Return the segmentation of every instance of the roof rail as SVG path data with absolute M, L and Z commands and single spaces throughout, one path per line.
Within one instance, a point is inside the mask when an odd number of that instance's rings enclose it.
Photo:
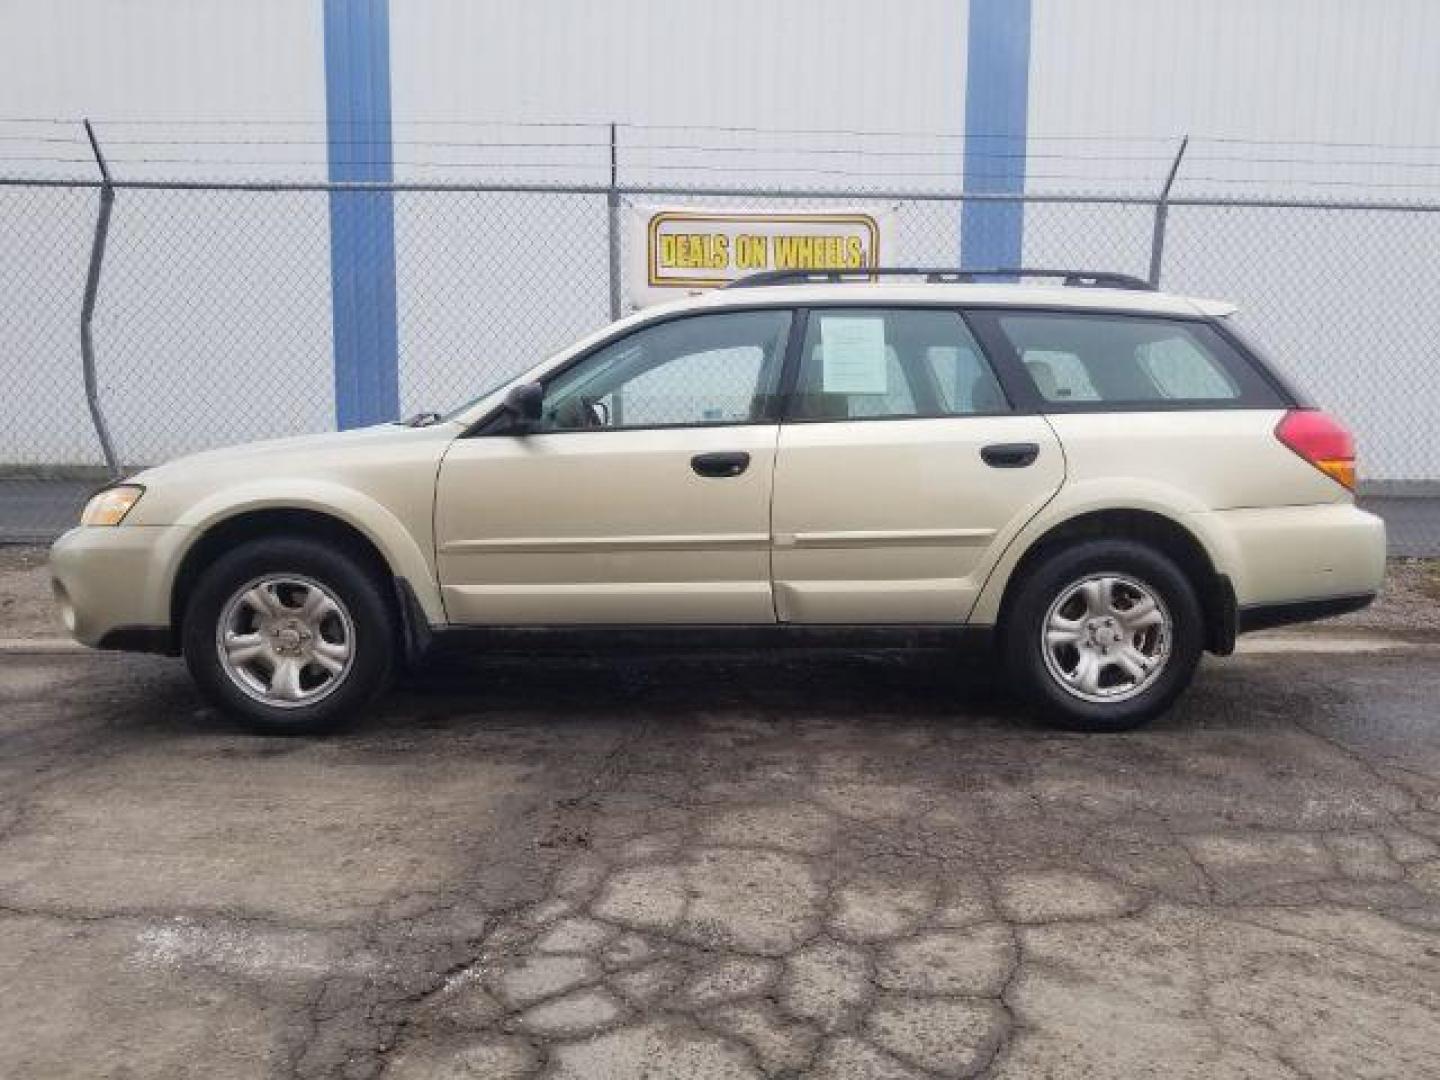
M 792 269 L 761 272 L 729 282 L 726 288 L 737 288 L 822 282 L 839 283 L 849 280 L 871 280 L 883 277 L 922 277 L 928 283 L 974 283 L 979 280 L 1001 277 L 1010 278 L 1060 278 L 1063 285 L 1073 287 L 1108 288 L 1142 291 L 1155 291 L 1155 286 L 1142 278 L 1118 272 L 1027 268 L 973 269 L 905 267 Z

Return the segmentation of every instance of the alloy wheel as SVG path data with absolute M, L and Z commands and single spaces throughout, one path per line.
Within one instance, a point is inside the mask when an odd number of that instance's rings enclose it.
M 297 575 L 272 575 L 253 580 L 237 590 L 225 604 L 216 628 L 216 645 L 222 669 L 243 693 L 266 705 L 279 708 L 295 708 L 314 704 L 339 688 L 352 670 L 355 647 L 355 625 L 346 607 L 335 594 L 315 580 Z
M 1140 694 L 1155 682 L 1168 662 L 1173 635 L 1173 622 L 1167 606 L 1155 590 L 1133 577 L 1116 574 L 1097 574 L 1083 578 L 1064 587 L 1050 606 L 1041 627 L 1040 645 L 1049 674 L 1068 693 L 1084 701 L 1096 703 L 1122 701 Z

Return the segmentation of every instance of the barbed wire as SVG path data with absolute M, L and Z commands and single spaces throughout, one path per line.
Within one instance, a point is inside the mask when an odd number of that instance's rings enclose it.
M 842 127 L 763 127 L 759 125 L 643 122 L 613 121 L 614 128 L 631 131 L 680 131 L 741 133 L 768 136 L 812 135 L 823 136 L 965 140 L 1000 140 L 1012 142 L 1126 142 L 1176 145 L 1184 133 L 1161 135 L 1116 133 L 1038 132 L 971 132 L 931 129 L 886 130 Z M 323 117 L 290 118 L 272 117 L 170 117 L 124 118 L 104 115 L 91 118 L 92 122 L 110 127 L 320 127 L 328 130 L 338 127 L 484 127 L 552 129 L 605 130 L 612 126 L 612 121 L 484 118 L 416 119 L 393 118 L 384 123 L 367 120 L 330 120 Z M 1440 143 L 1191 134 L 1191 142 L 1262 146 L 1299 146 L 1374 149 L 1406 149 L 1440 151 Z M 81 116 L 0 116 L 0 124 L 67 126 L 81 125 Z
M 393 146 L 466 150 L 475 153 L 493 153 L 517 149 L 566 150 L 584 149 L 609 150 L 609 143 L 583 142 L 513 142 L 481 143 L 462 141 L 403 140 L 268 140 L 104 139 L 104 147 L 188 146 L 193 147 L 278 147 Z M 689 143 L 622 144 L 617 148 L 628 153 L 663 152 L 780 156 L 856 156 L 894 158 L 940 158 L 960 160 L 962 155 L 951 151 L 883 150 L 830 147 L 760 147 Z M 1213 162 L 1252 165 L 1313 165 L 1329 167 L 1440 168 L 1440 161 L 1405 161 L 1394 159 L 1357 159 L 1306 157 L 1286 157 L 1189 154 L 1185 163 Z M 1018 152 L 973 152 L 962 156 L 967 159 L 992 160 L 1033 160 L 1166 163 L 1173 161 L 1174 155 L 1028 153 Z M 0 142 L 50 145 L 87 146 L 84 139 L 33 138 L 0 135 Z M 180 162 L 206 163 L 217 159 L 200 157 L 172 158 Z
M 551 173 L 558 180 L 609 171 L 612 149 L 628 182 L 671 176 L 769 176 L 778 184 L 792 183 L 797 175 L 824 181 L 925 186 L 931 181 L 1059 186 L 1078 185 L 1148 189 L 1160 183 L 1180 144 L 1175 137 L 1088 134 L 972 133 L 817 128 L 764 128 L 740 125 L 614 123 L 572 121 L 471 119 L 392 121 L 388 138 L 375 137 L 375 124 L 356 120 L 309 135 L 303 131 L 327 125 L 323 119 L 101 118 L 100 141 L 108 162 L 140 179 L 153 169 L 226 175 L 237 169 L 303 175 L 360 169 L 468 174 L 491 181 L 509 174 Z M 1264 192 L 1336 189 L 1419 192 L 1440 189 L 1440 160 L 1418 160 L 1402 155 L 1440 152 L 1440 145 L 1200 136 L 1191 139 L 1177 178 L 1178 191 L 1208 186 Z M 96 162 L 72 117 L 0 117 L 0 172 L 92 169 Z M 809 145 L 799 136 L 891 140 L 878 146 Z M 442 137 L 413 137 L 412 132 L 433 132 Z M 446 138 L 446 130 L 474 134 Z M 755 138 L 722 139 L 721 133 Z M 926 145 L 893 145 L 901 139 Z
M 465 149 L 477 152 L 491 152 L 513 149 L 592 149 L 609 151 L 609 141 L 569 141 L 559 142 L 509 141 L 485 143 L 465 140 L 353 139 L 121 139 L 108 137 L 104 139 L 104 147 L 127 146 L 298 146 L 313 147 L 336 146 L 393 146 Z M 765 147 L 685 142 L 623 143 L 617 147 L 626 152 L 657 151 L 738 154 L 856 156 L 897 158 L 924 157 L 959 158 L 961 152 L 953 150 L 902 150 L 843 147 Z M 1174 155 L 1079 154 L 972 151 L 965 155 L 970 158 L 1024 160 L 1072 160 L 1170 162 Z M 85 143 L 80 139 L 31 139 L 21 136 L 0 136 L 0 141 Z
M 478 142 L 471 140 L 361 139 L 134 139 L 107 137 L 105 147 L 187 146 L 192 147 L 273 147 L 396 146 L 418 148 L 462 149 L 470 152 L 487 154 L 516 149 L 609 150 L 609 141 L 526 141 Z M 837 156 L 856 155 L 887 158 L 955 158 L 957 150 L 889 149 L 838 147 L 766 147 L 715 143 L 675 142 L 622 143 L 619 148 L 629 153 L 656 151 L 751 155 Z M 1391 158 L 1344 158 L 1336 157 L 1211 154 L 1191 153 L 1185 158 L 1188 164 L 1210 162 L 1249 165 L 1306 165 L 1351 168 L 1440 169 L 1440 161 L 1410 161 Z M 1173 155 L 1109 153 L 1003 152 L 971 150 L 964 156 L 984 160 L 1034 160 L 1159 163 L 1173 161 Z M 77 146 L 87 145 L 83 138 L 0 134 L 0 142 L 8 143 Z M 218 159 L 198 157 L 174 158 L 177 163 L 206 164 Z M 67 160 L 27 155 L 28 160 Z

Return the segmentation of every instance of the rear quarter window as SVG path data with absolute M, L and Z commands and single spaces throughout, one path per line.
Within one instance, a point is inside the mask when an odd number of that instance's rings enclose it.
M 1286 404 L 1280 391 L 1240 352 L 1207 322 L 1105 313 L 1036 312 L 1006 311 L 983 315 L 1011 351 L 1045 409 L 1087 411 L 1112 407 L 1168 409 L 1279 408 Z

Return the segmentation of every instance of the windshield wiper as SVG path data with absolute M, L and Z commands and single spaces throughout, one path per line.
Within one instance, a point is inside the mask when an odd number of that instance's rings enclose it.
M 397 422 L 404 426 L 419 428 L 431 426 L 439 422 L 443 418 L 439 412 L 425 411 L 416 414 L 407 419 Z

